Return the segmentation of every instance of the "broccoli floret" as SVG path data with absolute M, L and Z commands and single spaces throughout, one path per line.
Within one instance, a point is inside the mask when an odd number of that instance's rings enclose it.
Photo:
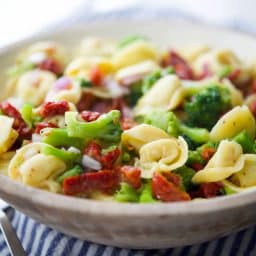
M 141 81 L 139 81 L 135 83 L 130 86 L 130 91 L 129 96 L 128 94 L 125 98 L 129 106 L 135 106 L 140 97 L 144 94 L 142 92 L 142 88 L 143 82 Z
M 193 189 L 195 187 L 193 183 L 192 182 L 192 178 L 195 174 L 195 171 L 193 169 L 186 166 L 184 166 L 180 168 L 173 171 L 174 173 L 179 175 L 182 179 L 182 183 L 185 190 L 185 191 L 189 191 Z
M 187 160 L 186 165 L 191 166 L 196 163 L 203 164 L 205 162 L 201 155 L 198 151 L 194 150 L 196 151 L 189 151 L 188 155 L 188 159 Z
M 169 134 L 176 137 L 180 135 L 184 135 L 188 137 L 194 142 L 201 144 L 208 141 L 209 139 L 209 133 L 206 129 L 198 128 L 193 128 L 186 125 L 181 122 L 176 116 L 173 112 L 170 112 L 158 110 L 154 110 L 146 114 L 143 118 L 143 122 L 157 127 L 162 129 L 168 133 Z
M 241 132 L 233 138 L 233 142 L 234 141 L 238 143 L 242 146 L 244 154 L 245 153 L 256 153 L 255 149 L 255 145 L 253 140 L 250 137 L 246 131 L 243 131 Z
M 185 102 L 184 109 L 187 116 L 187 123 L 192 126 L 195 126 L 204 128 L 211 129 L 218 120 L 223 113 L 230 109 L 231 105 L 231 98 L 230 93 L 227 89 L 216 86 L 204 89 L 194 96 L 191 101 Z
M 115 200 L 121 202 L 138 202 L 139 200 L 139 192 L 137 191 L 132 187 L 128 184 L 123 182 L 119 185 L 121 185 L 120 190 L 117 191 L 114 197 Z
M 93 139 L 99 139 L 103 141 L 110 142 L 119 142 L 121 133 L 122 132 L 120 124 L 120 111 L 116 110 L 111 111 L 102 115 L 96 120 L 91 122 L 79 121 L 77 118 L 77 112 L 66 112 L 65 115 L 65 123 L 66 121 L 68 135 L 71 137 L 79 138 L 83 139 L 87 141 Z
M 143 187 L 142 185 L 141 193 L 139 198 L 139 202 L 142 203 L 152 203 L 158 201 L 153 197 L 152 192 L 152 183 L 150 182 L 144 182 Z

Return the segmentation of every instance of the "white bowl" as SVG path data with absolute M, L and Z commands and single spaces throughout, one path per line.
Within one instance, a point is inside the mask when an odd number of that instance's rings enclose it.
M 105 202 L 75 198 L 51 193 L 25 186 L 12 181 L 6 177 L 0 174 L 0 196 L 16 208 L 35 219 L 62 232 L 79 238 L 109 245 L 130 248 L 162 248 L 187 245 L 213 239 L 244 228 L 256 223 L 255 213 L 256 209 L 256 192 L 250 191 L 235 195 L 206 200 L 200 200 L 188 202 L 144 204 L 144 205 L 127 203 Z M 113 38 L 120 38 L 130 34 L 143 34 L 153 39 L 154 42 L 162 46 L 179 46 L 194 43 L 205 43 L 211 46 L 232 48 L 244 59 L 256 53 L 256 41 L 253 37 L 243 34 L 226 30 L 181 22 L 167 21 L 125 21 L 82 24 L 62 30 L 53 31 L 43 35 L 38 35 L 3 49 L 0 52 L 0 83 L 3 84 L 4 77 L 3 73 L 6 68 L 14 62 L 15 56 L 20 49 L 29 44 L 44 39 L 56 40 L 71 48 L 83 37 L 89 35 L 95 35 Z

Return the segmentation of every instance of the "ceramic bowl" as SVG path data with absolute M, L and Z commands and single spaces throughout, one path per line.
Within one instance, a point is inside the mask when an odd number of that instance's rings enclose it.
M 256 223 L 255 213 L 256 209 L 256 191 L 250 191 L 235 195 L 206 200 L 197 200 L 189 202 L 144 204 L 145 205 L 99 201 L 76 198 L 55 194 L 25 186 L 15 182 L 0 174 L 0 196 L 17 209 L 38 221 L 69 235 L 94 242 L 127 248 L 163 248 L 187 245 L 201 242 L 219 237 L 244 228 Z M 5 69 L 13 62 L 18 51 L 31 43 L 44 39 L 56 40 L 70 48 L 83 37 L 89 35 L 95 35 L 117 39 L 132 34 L 143 34 L 153 39 L 155 43 L 164 47 L 171 46 L 205 43 L 215 47 L 225 47 L 233 49 L 243 58 L 248 58 L 255 52 L 256 57 L 256 40 L 251 36 L 227 30 L 180 22 L 170 20 L 160 21 L 125 21 L 82 24 L 38 35 L 0 50 L 0 84 L 3 85 Z

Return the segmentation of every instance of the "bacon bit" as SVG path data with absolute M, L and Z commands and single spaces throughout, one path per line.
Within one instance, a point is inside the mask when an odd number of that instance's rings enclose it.
M 39 122 L 41 123 L 37 123 L 35 129 L 35 131 L 34 132 L 38 134 L 40 134 L 40 131 L 45 128 L 56 128 L 58 127 L 54 124 L 50 122 Z
M 215 196 L 221 195 L 221 191 L 223 187 L 223 185 L 219 182 L 212 182 L 210 183 L 204 183 L 200 185 L 199 192 L 201 197 L 206 198 L 217 197 Z
M 80 113 L 81 111 L 91 109 L 94 102 L 96 98 L 95 97 L 92 93 L 87 92 L 83 92 L 82 96 L 77 104 L 77 108 Z
M 100 170 L 102 171 L 85 173 L 78 176 L 75 176 L 64 179 L 62 188 L 65 195 L 84 195 L 89 196 L 91 193 L 96 192 L 100 192 L 108 194 L 113 194 L 116 189 L 118 188 L 119 182 L 119 177 L 117 172 L 116 171 L 104 170 Z
M 203 169 L 204 167 L 204 165 L 200 163 L 193 163 L 191 167 L 196 171 L 199 171 Z
M 249 108 L 253 115 L 256 117 L 256 100 L 254 101 L 252 101 L 249 106 Z
M 55 73 L 57 75 L 61 75 L 63 71 L 63 69 L 59 62 L 57 62 L 57 61 L 53 59 L 48 58 L 46 59 L 45 59 L 37 65 L 39 69 L 49 71 Z
M 136 126 L 137 123 L 132 119 L 130 118 L 123 118 L 121 121 L 121 126 L 123 130 L 127 130 L 135 126 Z
M 240 69 L 236 69 L 230 73 L 227 77 L 229 80 L 234 81 L 238 78 L 241 73 L 241 70 Z
M 3 113 L 8 116 L 14 118 L 13 129 L 14 129 L 20 134 L 18 135 L 24 139 L 28 139 L 30 138 L 32 134 L 32 130 L 28 127 L 27 126 L 20 113 L 15 107 L 8 102 L 3 102 L 0 104 L 0 108 Z
M 209 65 L 208 63 L 204 63 L 202 68 L 202 72 L 196 79 L 196 80 L 200 80 L 204 79 L 213 75 L 212 71 L 210 70 Z
M 68 90 L 72 89 L 72 83 L 71 79 L 70 79 L 67 77 L 62 77 L 60 78 L 54 83 L 53 88 L 58 91 L 61 90 Z
M 121 154 L 120 149 L 117 148 L 101 156 L 101 162 L 104 168 L 108 169 L 112 169 L 114 164 L 117 160 L 120 155 Z
M 93 66 L 95 67 L 92 67 L 89 73 L 89 77 L 90 81 L 94 84 L 93 85 L 99 86 L 102 85 L 103 79 L 104 77 L 102 72 L 99 68 L 98 66 Z
M 58 115 L 62 115 L 67 111 L 69 110 L 69 105 L 67 101 L 61 101 L 59 102 L 47 102 L 42 105 L 40 111 L 40 115 L 45 118 L 46 117 Z
M 91 141 L 84 150 L 84 154 L 88 155 L 89 156 L 100 162 L 101 160 L 101 146 L 97 143 L 93 141 Z
M 216 150 L 215 148 L 207 147 L 203 148 L 203 149 L 201 153 L 202 158 L 207 161 L 215 154 Z
M 86 111 L 82 111 L 80 114 L 83 120 L 87 121 L 88 122 L 94 121 L 98 119 L 100 115 L 100 113 L 98 112 Z
M 141 186 L 141 170 L 139 168 L 132 166 L 124 165 L 126 166 L 122 166 L 120 169 L 122 180 L 122 181 L 126 182 L 130 185 L 135 189 L 139 189 Z
M 165 202 L 180 201 L 186 201 L 191 200 L 189 194 L 183 191 L 176 185 L 171 181 L 170 181 L 160 173 L 155 173 L 152 179 L 152 191 L 154 196 L 158 199 Z
M 193 80 L 194 78 L 193 70 L 192 69 L 186 61 L 179 55 L 174 51 L 172 49 L 168 54 L 162 61 L 162 66 L 165 67 L 171 66 L 174 68 L 176 75 L 182 79 L 184 79 Z

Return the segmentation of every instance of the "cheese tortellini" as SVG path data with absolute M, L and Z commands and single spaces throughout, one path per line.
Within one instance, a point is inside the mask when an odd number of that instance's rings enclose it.
M 56 76 L 52 73 L 47 71 L 39 70 L 33 70 L 27 72 L 21 76 L 18 80 L 17 85 L 17 93 L 16 91 L 17 97 L 18 97 L 24 101 L 24 102 L 33 104 L 34 106 L 38 106 L 43 103 L 46 96 L 48 92 L 52 87 L 54 83 L 56 80 Z
M 44 188 L 49 190 L 52 186 L 47 186 L 53 182 L 49 183 L 53 178 L 62 173 L 66 169 L 66 165 L 63 161 L 56 157 L 51 155 L 45 155 L 41 152 L 44 145 L 43 143 L 32 143 L 22 147 L 22 148 L 17 151 L 15 155 L 12 159 L 9 165 L 8 172 L 10 178 L 14 180 L 20 181 L 25 184 L 36 187 Z M 57 185 L 54 187 L 58 187 Z
M 233 174 L 240 171 L 244 165 L 244 160 L 242 147 L 238 143 L 230 141 L 222 140 L 217 150 L 217 151 L 204 168 L 204 169 L 199 171 L 195 174 L 193 178 L 193 182 L 197 183 L 210 182 L 214 182 L 223 180 L 229 177 Z
M 144 145 L 140 148 L 139 153 L 139 159 L 136 164 L 142 169 L 142 178 L 152 178 L 154 171 L 171 171 L 176 169 L 184 165 L 187 160 L 188 156 L 188 147 L 186 141 L 181 137 L 177 138 L 179 139 L 174 138 L 170 138 L 155 140 Z
M 134 110 L 135 115 L 140 115 L 144 114 L 153 109 L 166 110 L 172 110 L 176 108 L 184 100 L 185 96 L 185 90 L 182 85 L 179 79 L 176 75 L 167 75 L 157 81 L 149 91 L 138 101 L 137 105 Z
M 17 131 L 16 131 L 12 128 L 14 120 L 13 118 L 10 118 L 6 116 L 1 116 L 0 114 L 0 154 L 7 152 L 17 139 L 18 135 Z
M 218 120 L 218 121 L 212 129 L 210 133 L 210 138 L 214 141 L 220 141 L 227 138 L 231 138 L 238 134 L 240 132 L 244 130 L 246 131 L 251 138 L 255 138 L 255 134 L 256 126 L 254 117 L 250 111 L 247 106 L 237 106 L 228 112 Z
M 165 132 L 159 128 L 146 124 L 141 124 L 123 132 L 121 139 L 122 143 L 128 147 L 129 148 L 134 149 L 138 151 L 141 147 L 147 143 L 160 139 L 169 138 L 169 135 Z

